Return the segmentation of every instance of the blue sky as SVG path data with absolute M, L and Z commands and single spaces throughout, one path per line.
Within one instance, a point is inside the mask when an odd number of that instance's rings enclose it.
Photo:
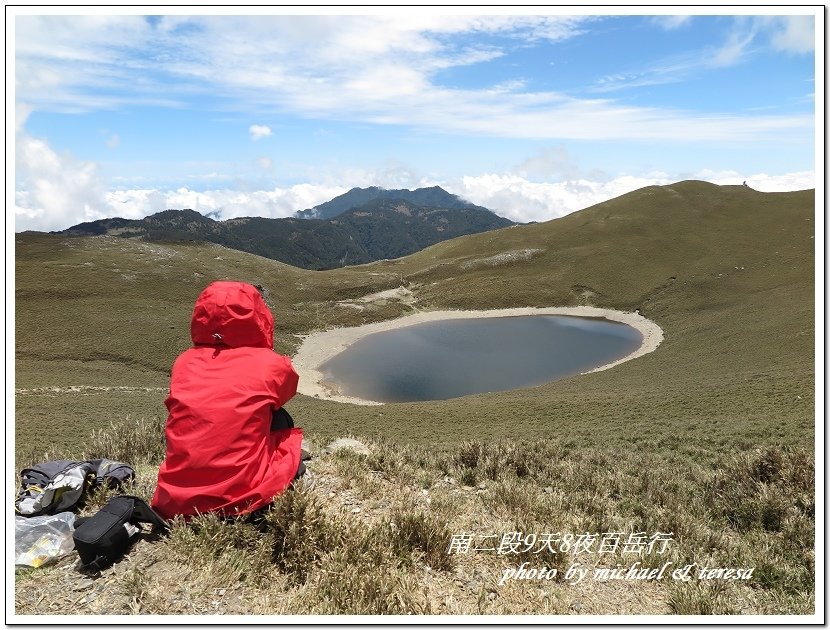
M 188 207 L 222 216 L 285 216 L 329 199 L 355 186 L 416 187 L 435 184 L 518 221 L 551 219 L 643 186 L 694 178 L 720 183 L 748 182 L 760 190 L 794 190 L 816 186 L 816 41 L 823 42 L 820 8 L 753 7 L 754 15 L 672 15 L 673 9 L 655 6 L 653 15 L 626 15 L 624 6 L 605 14 L 508 14 L 477 8 L 452 16 L 443 9 L 408 8 L 349 15 L 277 15 L 264 6 L 269 15 L 23 15 L 25 8 L 7 22 L 7 57 L 14 60 L 14 107 L 6 107 L 14 125 L 15 230 L 52 230 L 107 216 L 137 218 L 168 208 Z

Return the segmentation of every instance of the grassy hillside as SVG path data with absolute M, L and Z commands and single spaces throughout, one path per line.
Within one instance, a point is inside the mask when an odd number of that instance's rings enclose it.
M 179 523 L 168 538 L 139 548 L 82 594 L 66 587 L 69 566 L 17 574 L 16 611 L 38 614 L 56 601 L 41 594 L 69 592 L 66 609 L 78 612 L 261 613 L 553 613 L 805 614 L 815 612 L 814 381 L 814 192 L 760 193 L 747 188 L 682 182 L 640 190 L 548 223 L 514 227 L 448 241 L 404 258 L 324 272 L 307 271 L 219 246 L 159 245 L 110 237 L 72 238 L 31 234 L 16 235 L 16 436 L 18 465 L 51 454 L 123 458 L 140 466 L 139 481 L 131 492 L 150 498 L 162 452 L 163 404 L 171 362 L 189 343 L 189 320 L 194 299 L 209 281 L 226 278 L 261 284 L 275 314 L 277 349 L 290 355 L 309 331 L 393 318 L 420 309 L 475 309 L 586 304 L 641 312 L 664 328 L 665 341 L 655 352 L 611 369 L 534 388 L 436 402 L 356 406 L 297 396 L 288 408 L 316 445 L 347 434 L 366 439 L 371 455 L 321 455 L 311 461 L 318 485 L 283 494 L 264 526 L 224 525 L 209 516 L 188 527 Z M 564 568 L 574 558 L 445 553 L 451 535 L 465 531 L 479 535 L 508 532 L 674 532 L 671 555 L 643 557 L 650 567 L 664 559 L 713 567 L 753 567 L 754 575 L 746 582 L 562 582 L 498 582 L 522 561 Z M 631 556 L 589 556 L 579 560 L 605 568 L 632 564 Z M 414 299 L 358 300 L 404 284 Z
M 293 412 L 309 430 L 323 434 L 392 434 L 403 440 L 435 443 L 518 434 L 528 437 L 565 435 L 581 443 L 716 452 L 722 447 L 773 443 L 810 445 L 813 438 L 814 347 L 813 192 L 760 193 L 744 187 L 720 187 L 700 182 L 682 182 L 671 186 L 646 188 L 548 223 L 514 227 L 445 242 L 406 258 L 325 272 L 306 271 L 218 246 L 159 245 L 108 237 L 82 238 L 19 234 L 16 241 L 16 370 L 18 439 L 36 443 L 46 435 L 58 445 L 78 444 L 89 429 L 125 419 L 162 413 L 163 391 L 85 389 L 58 394 L 43 387 L 91 386 L 164 388 L 174 356 L 189 345 L 189 318 L 195 296 L 212 279 L 233 278 L 264 285 L 277 320 L 277 349 L 289 354 L 299 345 L 298 335 L 331 326 L 349 326 L 406 314 L 413 309 L 468 308 L 586 304 L 639 311 L 662 326 L 667 337 L 657 352 L 607 371 L 524 390 L 446 401 L 368 408 L 299 397 L 291 403 Z M 415 294 L 414 306 L 395 300 L 370 304 L 361 311 L 337 303 L 404 283 Z

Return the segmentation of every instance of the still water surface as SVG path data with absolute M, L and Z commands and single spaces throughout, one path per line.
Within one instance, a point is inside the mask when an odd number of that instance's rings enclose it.
M 613 362 L 635 351 L 642 343 L 642 333 L 627 325 L 602 319 L 555 315 L 524 316 L 457 319 L 428 322 L 370 335 L 356 342 L 320 367 L 326 379 L 337 383 L 342 394 L 367 400 L 390 402 L 441 400 L 472 394 L 534 386 L 583 372 Z

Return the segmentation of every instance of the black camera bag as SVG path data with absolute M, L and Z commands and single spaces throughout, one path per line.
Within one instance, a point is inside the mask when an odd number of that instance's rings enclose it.
M 91 517 L 76 519 L 76 528 L 73 535 L 75 547 L 79 554 L 83 570 L 100 570 L 120 559 L 128 550 L 140 529 L 139 523 L 150 523 L 154 528 L 167 529 L 167 523 L 140 498 L 126 495 L 112 497 L 96 514 Z

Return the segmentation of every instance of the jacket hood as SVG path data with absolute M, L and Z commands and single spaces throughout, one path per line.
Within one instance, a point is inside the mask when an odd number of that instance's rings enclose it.
M 273 348 L 273 317 L 258 290 L 253 286 L 244 282 L 218 281 L 210 284 L 196 300 L 191 323 L 191 338 L 195 345 L 225 346 L 234 348 L 244 346 Z

